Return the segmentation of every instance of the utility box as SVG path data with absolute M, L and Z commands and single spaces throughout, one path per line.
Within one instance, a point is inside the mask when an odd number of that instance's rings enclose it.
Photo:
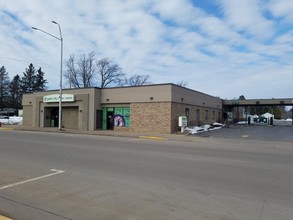
M 179 124 L 177 124 L 181 127 L 186 127 L 187 125 L 187 117 L 185 116 L 180 116 L 179 119 Z
M 181 128 L 181 133 L 183 133 L 185 128 L 187 125 L 187 117 L 185 116 L 180 116 L 178 122 L 178 124 Z

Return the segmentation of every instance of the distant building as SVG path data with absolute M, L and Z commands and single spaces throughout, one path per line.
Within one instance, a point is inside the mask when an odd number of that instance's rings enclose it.
M 268 119 L 270 118 L 274 118 L 274 115 L 270 113 L 267 112 L 267 113 L 262 114 L 261 117 L 264 117 Z

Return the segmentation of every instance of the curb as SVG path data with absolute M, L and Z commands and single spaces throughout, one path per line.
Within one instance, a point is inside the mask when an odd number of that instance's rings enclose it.
M 0 215 L 0 220 L 13 220 L 4 216 Z
M 146 134 L 138 133 L 126 132 L 120 133 L 122 132 L 117 132 L 93 131 L 85 131 L 66 129 L 62 129 L 61 131 L 56 129 L 47 129 L 31 127 L 13 127 L 8 130 L 21 131 L 46 132 L 59 133 L 63 134 L 65 133 L 72 134 L 93 135 L 101 136 L 116 137 L 126 138 L 124 137 L 133 138 L 145 139 L 156 140 L 164 140 L 179 141 L 198 142 L 199 140 L 197 137 L 187 138 L 189 136 L 185 135 L 168 134 L 166 135 L 164 134 L 160 136 L 159 134 L 150 134 L 152 133 Z M 0 130 L 1 132 L 1 127 Z
M 0 130 L 14 130 L 14 128 L 12 128 L 0 127 Z M 0 219 L 1 220 L 1 217 Z

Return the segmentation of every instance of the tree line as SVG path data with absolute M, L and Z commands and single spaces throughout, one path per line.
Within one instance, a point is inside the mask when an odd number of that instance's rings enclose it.
M 151 84 L 149 75 L 143 75 L 135 74 L 128 77 L 126 75 L 118 64 L 113 63 L 110 59 L 106 58 L 100 59 L 101 60 L 96 59 L 95 52 L 93 51 L 89 53 L 81 55 L 77 59 L 75 54 L 71 54 L 69 58 L 65 63 L 67 69 L 64 74 L 65 84 L 63 87 L 72 88 L 78 88 L 99 87 L 101 88 L 123 86 L 137 86 Z M 23 94 L 46 90 L 47 88 L 46 84 L 48 83 L 45 78 L 45 74 L 40 67 L 36 70 L 32 62 L 25 71 L 22 76 L 16 74 L 10 81 L 9 74 L 3 65 L 0 69 L 0 110 L 12 110 L 16 111 L 22 108 L 22 98 Z
M 40 67 L 37 71 L 32 63 L 28 66 L 22 76 L 16 75 L 10 81 L 9 74 L 3 65 L 0 69 L 0 107 L 1 111 L 8 110 L 12 110 L 17 111 L 18 109 L 22 109 L 22 97 L 24 93 L 30 93 L 38 91 L 42 91 L 47 89 L 46 85 L 47 81 L 44 77 L 44 73 Z

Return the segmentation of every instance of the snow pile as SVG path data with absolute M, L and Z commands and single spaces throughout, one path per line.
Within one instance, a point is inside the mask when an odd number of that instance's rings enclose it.
M 200 126 L 195 126 L 188 128 L 190 127 L 188 127 L 184 129 L 188 131 L 188 134 L 195 134 L 209 131 L 222 128 L 224 127 L 224 124 L 218 123 L 216 122 L 210 125 L 203 125 L 199 127 Z
M 248 122 L 246 121 L 240 121 L 235 124 L 239 125 L 248 124 Z
M 8 117 L 9 116 L 2 118 L 0 118 L 0 122 L 1 124 L 10 125 L 17 125 L 22 124 L 23 118 L 21 117 L 14 116 Z

